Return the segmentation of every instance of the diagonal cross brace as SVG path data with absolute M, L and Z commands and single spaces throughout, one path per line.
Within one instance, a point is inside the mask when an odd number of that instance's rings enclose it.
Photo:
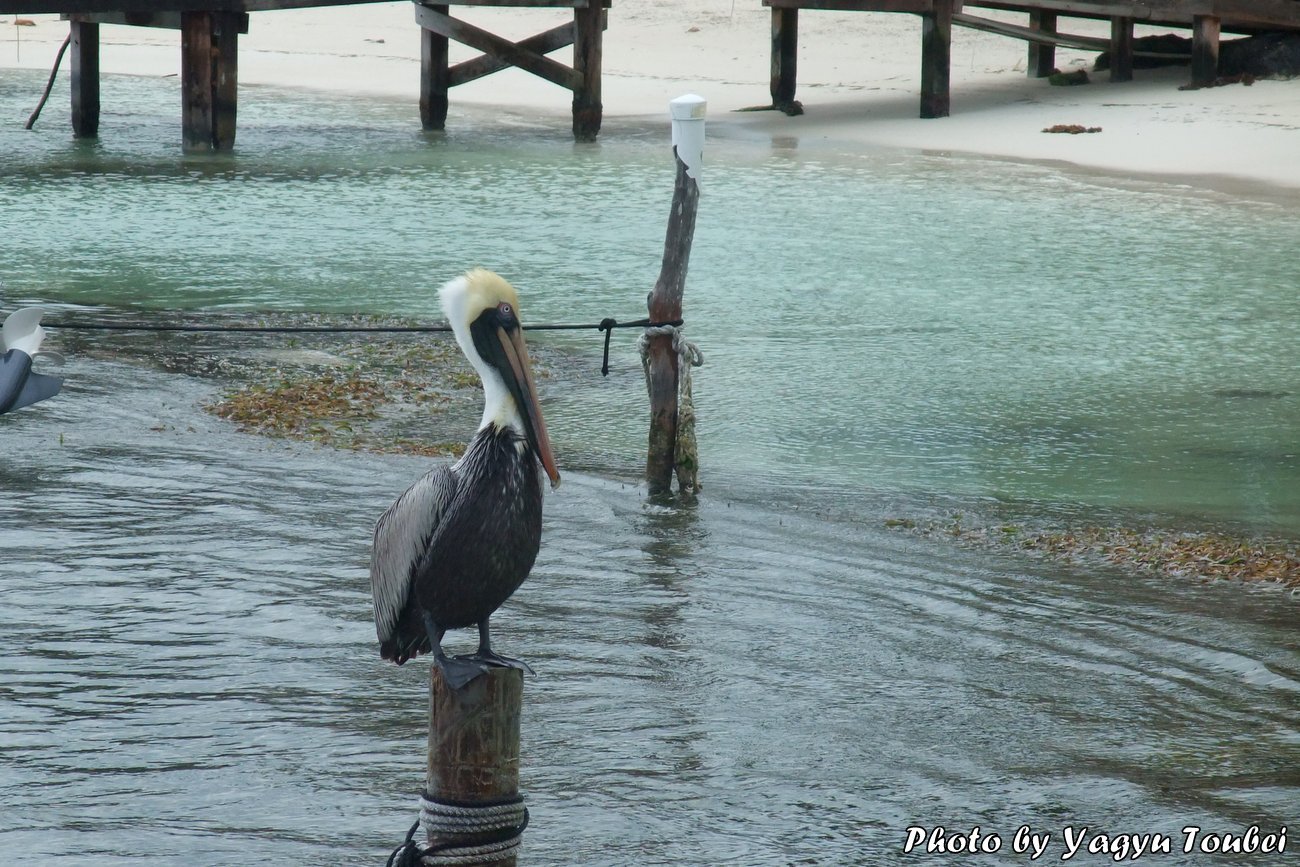
M 478 58 L 459 65 L 476 64 L 485 70 L 454 83 L 462 83 L 509 66 L 517 67 L 570 90 L 579 90 L 584 84 L 580 73 L 537 52 L 549 43 L 543 37 L 557 38 L 556 32 L 568 28 L 570 35 L 569 40 L 554 46 L 550 51 L 572 42 L 572 24 L 516 43 L 418 3 L 414 6 L 416 21 L 421 27 L 474 48 L 487 54 L 489 58 Z
M 457 64 L 450 69 L 448 86 L 452 87 L 467 83 L 510 67 L 510 62 L 490 54 L 483 54 L 477 57 Z M 568 22 L 550 30 L 527 38 L 515 44 L 520 49 L 540 55 L 544 55 L 573 44 L 575 40 L 575 26 L 573 22 Z

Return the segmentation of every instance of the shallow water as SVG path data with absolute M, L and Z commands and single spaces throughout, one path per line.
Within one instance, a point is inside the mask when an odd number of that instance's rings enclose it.
M 575 355 L 573 369 L 546 382 L 548 420 L 569 476 L 548 502 L 544 549 L 530 581 L 493 621 L 502 650 L 526 657 L 540 673 L 526 685 L 523 786 L 533 814 L 523 863 L 532 865 L 964 863 L 962 857 L 899 856 L 909 824 L 1012 833 L 1023 824 L 1054 833 L 1050 860 L 1059 860 L 1064 826 L 1173 836 L 1169 865 L 1204 861 L 1178 852 L 1185 824 L 1232 832 L 1293 822 L 1300 797 L 1300 661 L 1295 600 L 1274 589 L 1148 579 L 949 546 L 884 530 L 882 518 L 947 508 L 1090 518 L 1150 511 L 1160 522 L 1223 523 L 1292 536 L 1300 525 L 1294 245 L 1300 218 L 1278 206 L 954 158 L 798 150 L 724 141 L 711 148 L 686 314 L 708 360 L 696 377 L 707 493 L 696 507 L 657 507 L 633 484 L 643 445 L 644 394 L 631 339 L 620 334 L 609 380 L 599 378 L 597 337 L 530 337 Z M 327 451 L 240 435 L 196 408 L 223 384 L 111 359 L 149 339 L 106 336 L 75 344 L 62 397 L 0 419 L 0 788 L 0 847 L 23 863 L 379 864 L 413 819 L 424 751 L 425 666 L 386 667 L 376 657 L 366 575 L 371 522 L 428 462 Z M 433 318 L 432 286 L 476 261 L 517 277 L 531 322 L 636 318 L 656 273 L 669 187 L 660 130 L 623 129 L 592 149 L 568 145 L 563 131 L 468 116 L 445 138 L 415 134 L 412 107 L 255 90 L 241 103 L 240 151 L 224 159 L 178 157 L 172 83 L 111 78 L 101 142 L 70 144 L 53 108 L 37 134 L 0 130 L 1 310 L 31 300 L 116 316 L 124 309 L 359 311 Z M 8 117 L 39 80 L 5 74 L 0 105 Z

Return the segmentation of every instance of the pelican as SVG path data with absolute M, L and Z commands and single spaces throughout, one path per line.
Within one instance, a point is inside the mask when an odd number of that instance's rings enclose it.
M 462 457 L 453 466 L 439 465 L 415 482 L 378 518 L 370 566 L 375 620 L 381 656 L 400 665 L 420 653 L 432 652 L 448 684 L 457 690 L 491 666 L 528 667 L 491 651 L 488 618 L 512 595 L 529 574 L 539 549 L 542 513 L 541 469 L 556 488 L 560 479 L 540 408 L 520 323 L 516 290 L 498 274 L 478 268 L 445 284 L 440 292 L 442 306 L 461 350 L 481 377 L 485 403 L 481 424 Z M 440 645 L 446 630 L 477 625 L 480 642 L 476 654 L 448 658 Z
M 43 315 L 42 308 L 29 307 L 20 309 L 9 315 L 0 327 L 0 414 L 30 405 L 54 396 L 60 391 L 63 379 L 32 372 L 32 360 L 39 352 L 46 333 L 39 323 Z

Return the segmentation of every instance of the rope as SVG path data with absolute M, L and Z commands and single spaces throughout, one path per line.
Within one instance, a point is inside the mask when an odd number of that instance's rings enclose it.
M 516 854 L 529 820 L 529 815 L 521 797 L 490 803 L 470 803 L 440 800 L 423 791 L 420 796 L 421 818 L 408 830 L 405 840 L 389 857 L 386 867 L 451 867 L 455 865 L 492 864 Z M 421 844 L 414 839 L 416 831 L 422 828 L 429 837 L 463 837 L 470 834 L 479 839 L 473 843 L 447 842 L 429 846 Z
M 24 127 L 27 131 L 32 129 L 48 100 L 57 77 L 58 72 L 72 37 L 70 33 L 65 39 L 58 52 L 42 95 L 36 107 L 29 117 Z
M 678 412 L 674 462 L 679 488 L 682 492 L 690 493 L 699 491 L 702 487 L 698 480 L 698 449 L 695 431 L 695 413 L 692 394 L 692 368 L 702 366 L 704 362 L 703 355 L 698 346 L 683 336 L 678 323 L 649 324 L 637 341 L 649 390 L 650 385 L 649 370 L 649 348 L 651 339 L 657 336 L 671 336 L 672 348 L 678 355 Z

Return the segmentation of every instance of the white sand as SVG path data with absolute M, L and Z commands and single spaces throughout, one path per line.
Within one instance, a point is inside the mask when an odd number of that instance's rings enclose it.
M 666 100 L 692 89 L 710 99 L 710 129 L 809 145 L 821 142 L 974 153 L 1025 160 L 1056 160 L 1124 175 L 1151 173 L 1200 177 L 1206 186 L 1242 181 L 1250 188 L 1300 189 L 1300 80 L 1180 92 L 1186 68 L 1136 72 L 1135 81 L 1113 85 L 1099 72 L 1088 87 L 1054 87 L 1027 76 L 1025 43 L 961 28 L 954 30 L 951 118 L 918 119 L 920 21 L 915 15 L 801 12 L 798 96 L 807 114 L 792 119 L 776 113 L 735 113 L 734 109 L 768 102 L 770 12 L 754 0 L 615 0 L 606 37 L 603 95 L 607 135 L 617 133 L 619 119 L 666 116 Z M 305 87 L 418 98 L 419 35 L 409 2 L 401 2 L 253 14 L 249 35 L 241 38 L 240 83 Z M 549 118 L 566 130 L 570 99 L 568 92 L 514 69 L 452 90 L 452 125 L 457 105 L 491 105 Z M 104 27 L 101 69 L 109 73 L 167 75 L 179 72 L 179 33 L 145 28 Z M 68 27 L 53 16 L 28 16 L 37 26 L 0 25 L 0 65 L 48 69 Z M 521 38 L 567 20 L 568 10 L 461 8 L 454 13 L 510 38 Z M 1060 49 L 1056 64 L 1064 70 L 1090 68 L 1094 54 Z M 1057 123 L 1100 127 L 1100 135 L 1047 135 L 1040 130 Z M 1103 36 L 1106 24 L 1071 20 L 1066 30 Z M 472 55 L 472 51 L 453 44 L 453 62 Z M 555 58 L 568 62 L 572 54 L 565 48 Z M 27 109 L 3 108 L 12 117 Z M 1023 16 L 1001 16 L 1022 23 Z

